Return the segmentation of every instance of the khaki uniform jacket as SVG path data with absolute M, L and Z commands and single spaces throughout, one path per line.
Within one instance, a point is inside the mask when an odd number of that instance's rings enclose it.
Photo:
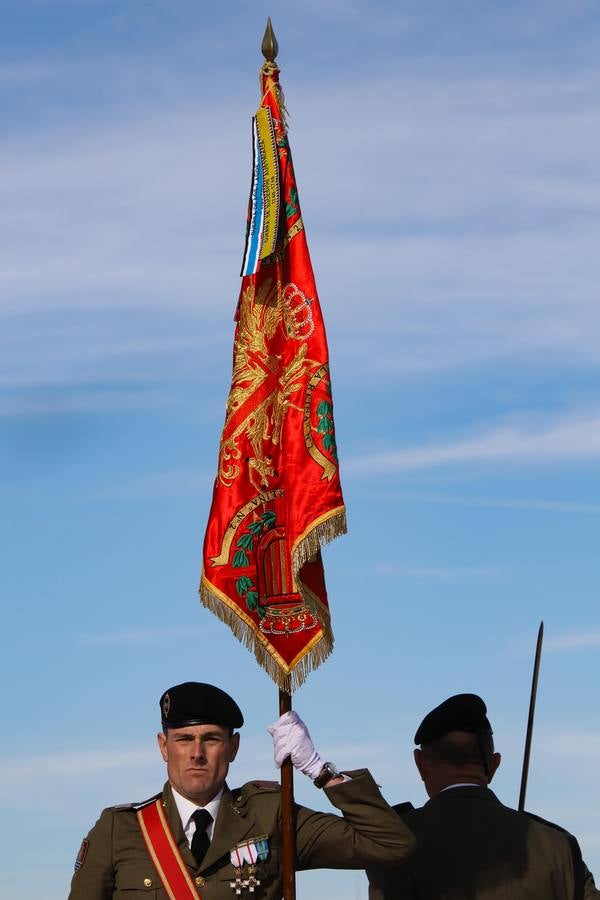
M 352 780 L 324 789 L 330 801 L 343 812 L 343 817 L 296 806 L 297 869 L 332 868 L 362 868 L 370 864 L 401 863 L 414 849 L 414 838 L 400 818 L 384 800 L 370 774 L 365 769 L 348 773 Z M 165 813 L 181 855 L 204 900 L 236 900 L 230 884 L 236 877 L 229 853 L 239 842 L 267 834 L 270 853 L 265 861 L 257 864 L 256 876 L 261 882 L 252 895 L 245 889 L 241 897 L 259 900 L 281 900 L 280 847 L 280 788 L 276 783 L 251 782 L 234 791 L 225 788 L 215 823 L 211 844 L 199 868 L 186 840 L 178 811 L 169 784 L 165 785 L 162 796 Z M 136 807 L 132 806 L 105 809 L 87 837 L 89 844 L 83 863 L 72 879 L 70 900 L 167 900 L 167 895 L 147 851 L 136 816 Z
M 503 806 L 491 790 L 481 787 L 454 787 L 439 793 L 421 808 L 415 810 L 408 803 L 395 808 L 417 838 L 417 849 L 411 860 L 402 868 L 367 867 L 370 900 L 506 900 L 574 900 L 600 898 L 592 877 L 582 861 L 577 841 L 563 829 L 535 817 Z

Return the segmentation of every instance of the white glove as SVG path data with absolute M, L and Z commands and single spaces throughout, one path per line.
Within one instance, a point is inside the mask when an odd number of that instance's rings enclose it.
M 275 765 L 280 769 L 284 759 L 291 757 L 292 765 L 313 780 L 320 774 L 324 764 L 322 759 L 316 751 L 307 728 L 295 711 L 290 711 L 281 716 L 274 725 L 268 726 L 267 731 L 273 736 Z

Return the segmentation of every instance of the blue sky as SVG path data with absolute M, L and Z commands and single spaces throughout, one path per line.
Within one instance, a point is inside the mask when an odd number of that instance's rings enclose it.
M 251 656 L 197 601 L 202 543 L 231 368 L 231 349 L 251 163 L 250 118 L 258 102 L 259 45 L 268 13 L 276 30 L 301 202 L 330 343 L 336 422 L 350 533 L 326 550 L 326 571 L 336 639 L 334 654 L 294 697 L 323 755 L 347 767 L 369 765 L 391 801 L 424 799 L 411 757 L 412 735 L 425 712 L 451 693 L 472 689 L 485 697 L 504 761 L 495 785 L 507 804 L 517 801 L 534 640 L 541 617 L 547 626 L 527 806 L 577 833 L 588 865 L 600 875 L 600 831 L 590 798 L 600 787 L 598 528 L 600 520 L 600 320 L 599 15 L 594 2 L 416 3 L 312 2 L 275 9 L 260 1 L 215 7 L 162 0 L 5 0 L 0 38 L 0 193 L 0 443 L 4 612 L 1 839 L 4 885 L 11 900 L 64 898 L 79 842 L 105 804 L 143 799 L 160 789 L 164 771 L 154 743 L 160 692 L 183 679 L 213 680 L 235 695 L 248 717 L 232 782 L 274 774 L 266 725 L 276 717 L 276 690 Z M 310 873 L 299 878 L 300 897 L 366 896 L 362 874 Z M 310 784 L 297 784 L 297 797 L 307 804 L 324 805 Z

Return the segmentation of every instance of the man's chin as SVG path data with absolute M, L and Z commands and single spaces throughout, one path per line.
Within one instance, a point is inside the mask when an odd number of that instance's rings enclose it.
M 198 797 L 202 798 L 209 793 L 213 794 L 217 792 L 217 788 L 205 777 L 201 778 L 201 777 L 188 779 L 185 786 L 187 796 L 193 799 Z

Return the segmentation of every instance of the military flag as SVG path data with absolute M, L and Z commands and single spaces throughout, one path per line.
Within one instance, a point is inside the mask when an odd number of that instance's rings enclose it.
M 218 468 L 204 544 L 200 596 L 203 603 L 228 625 L 282 689 L 290 693 L 332 651 L 333 641 L 320 547 L 346 530 L 346 516 L 340 484 L 326 335 L 305 234 L 288 137 L 285 104 L 273 53 L 260 72 L 261 103 L 252 121 L 253 168 L 241 286 L 236 312 L 232 380 L 219 450 Z

